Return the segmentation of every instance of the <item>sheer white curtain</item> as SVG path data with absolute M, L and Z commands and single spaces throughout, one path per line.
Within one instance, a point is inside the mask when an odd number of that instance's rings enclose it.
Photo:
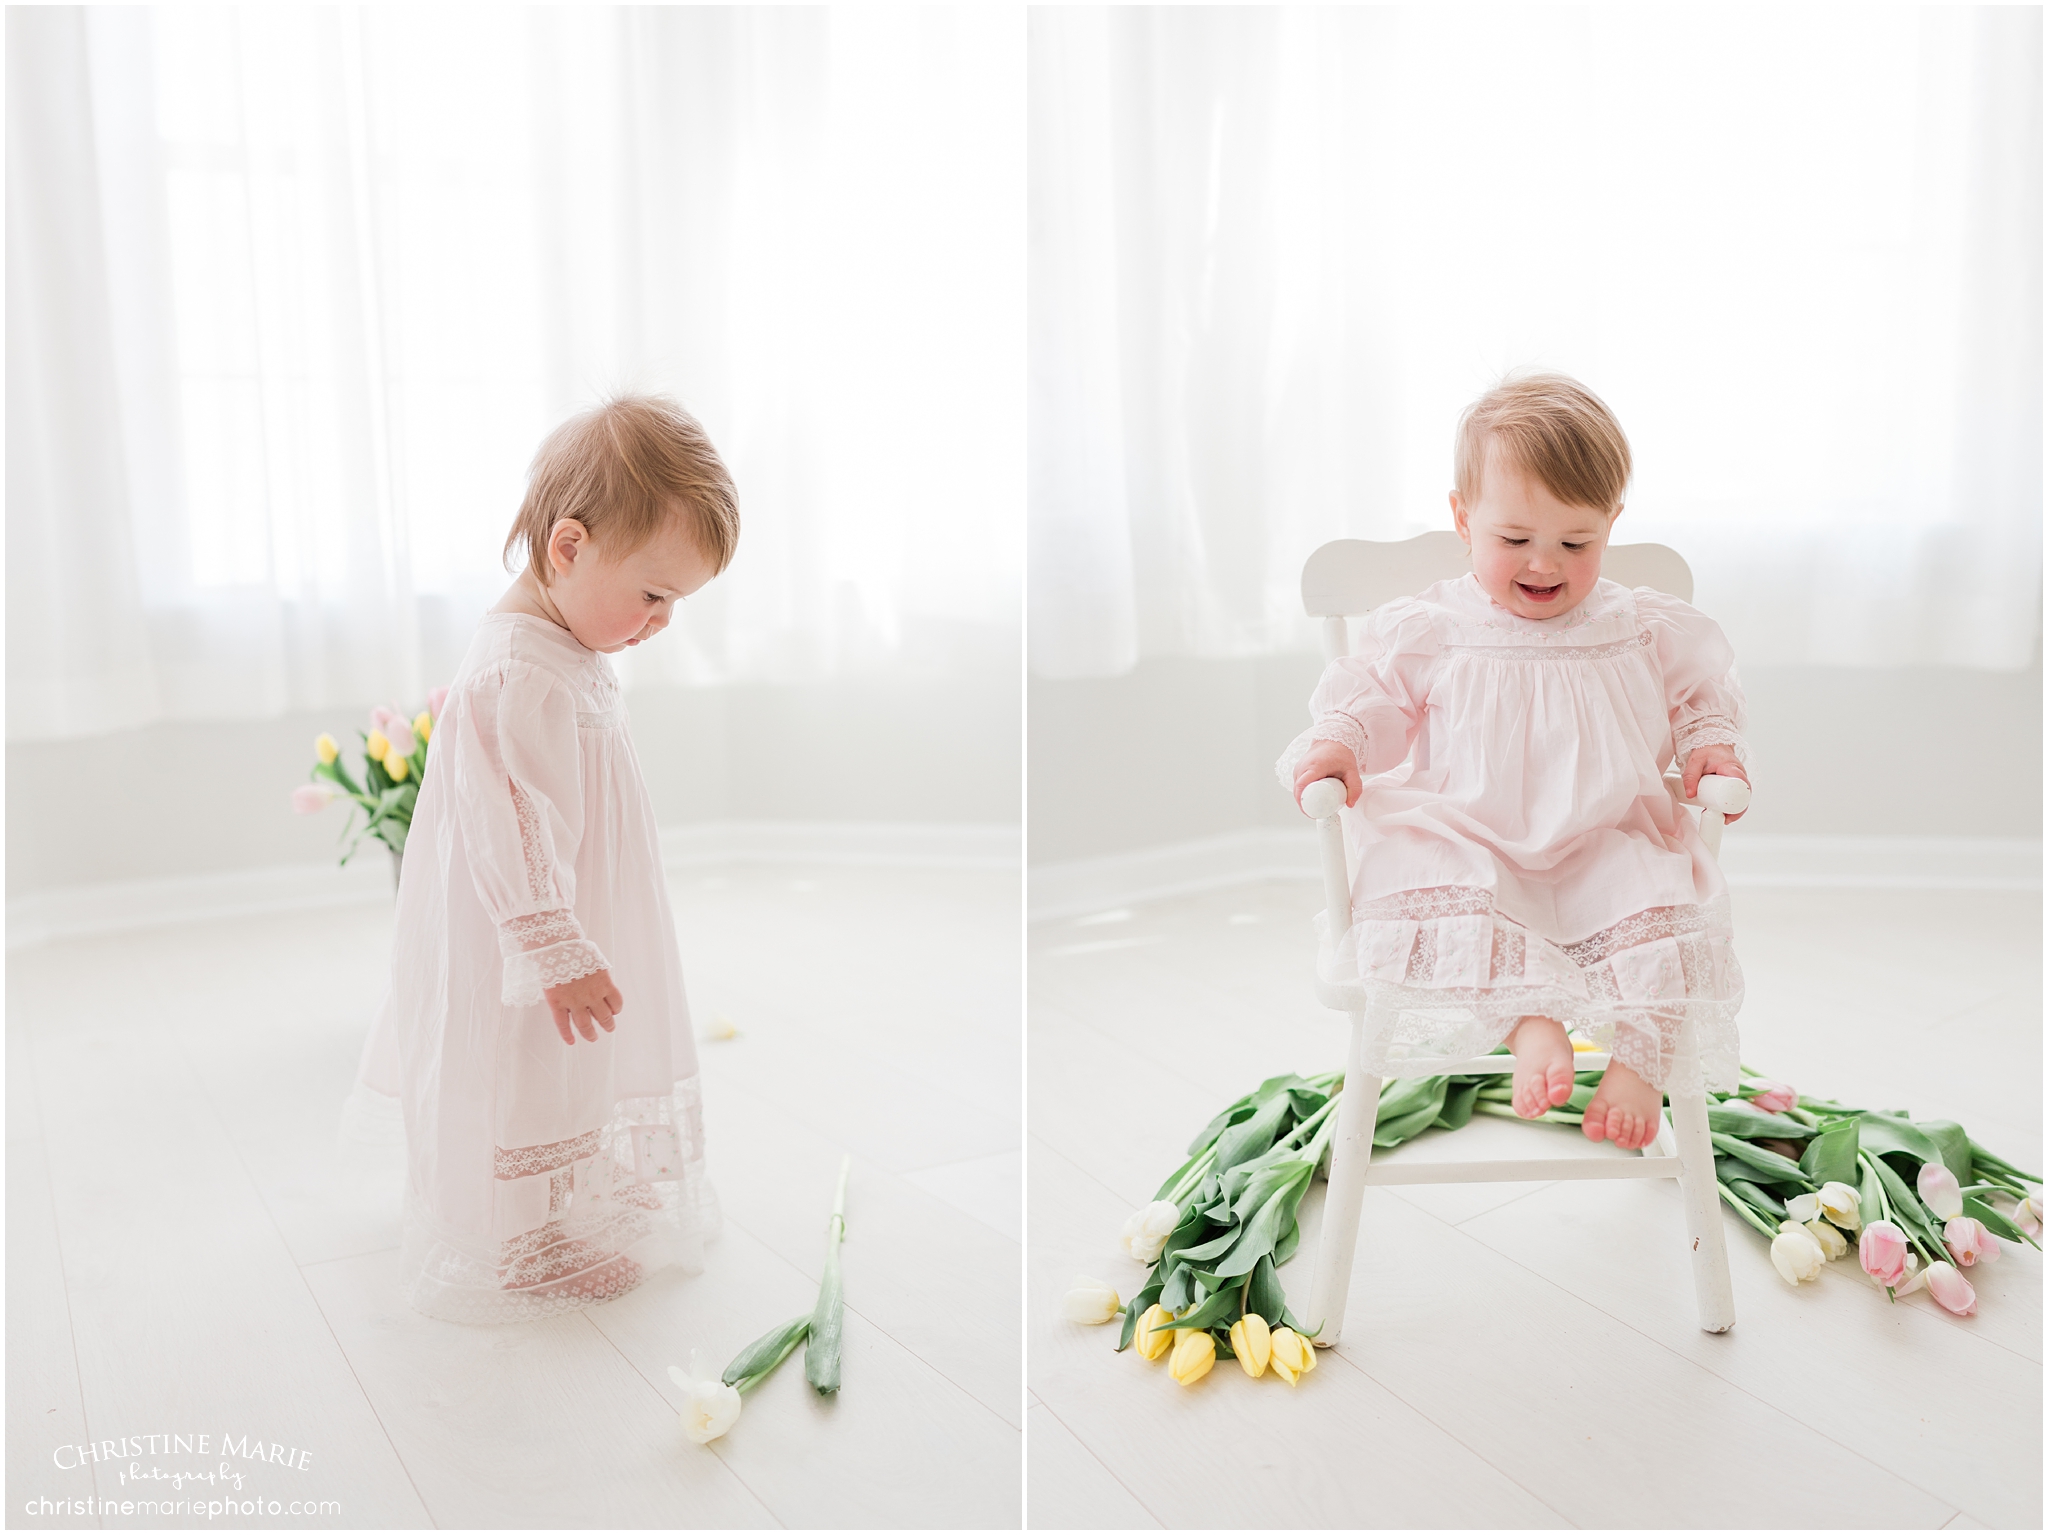
M 627 681 L 812 681 L 840 675 L 939 675 L 1018 646 L 1022 552 L 1023 46 L 1021 14 L 964 9 L 256 7 L 8 10 L 8 726 L 10 739 L 58 739 L 166 719 L 252 717 L 387 698 L 415 702 L 454 665 L 477 615 L 507 584 L 498 557 L 532 451 L 551 424 L 614 388 L 664 388 L 702 418 L 740 485 L 744 533 L 736 566 L 684 608 L 664 644 L 620 660 Z
M 1331 537 L 1395 538 L 1447 525 L 1452 433 L 1459 409 L 1511 367 L 1546 366 L 1577 374 L 1613 406 L 1633 441 L 1638 476 L 1616 538 L 1671 542 L 1694 564 L 1700 603 L 1723 621 L 1747 663 L 2026 665 L 2038 646 L 2041 542 L 2040 8 L 2034 7 L 1412 7 L 1034 9 L 1030 25 L 1030 642 L 1033 671 L 1051 678 L 1114 674 L 1151 655 L 1239 656 L 1313 646 L 1296 585 L 1305 554 Z

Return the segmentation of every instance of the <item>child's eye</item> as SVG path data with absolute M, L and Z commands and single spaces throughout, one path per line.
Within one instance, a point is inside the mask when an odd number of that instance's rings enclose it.
M 643 597 L 647 602 L 656 603 L 662 600 L 654 594 L 650 593 L 643 593 Z
M 1565 542 L 1562 546 L 1566 549 L 1572 552 L 1577 552 L 1589 546 L 1583 542 L 1579 543 Z
M 1520 547 L 1528 542 L 1527 537 L 1517 538 L 1513 538 L 1502 536 L 1500 541 L 1504 544 L 1511 547 Z

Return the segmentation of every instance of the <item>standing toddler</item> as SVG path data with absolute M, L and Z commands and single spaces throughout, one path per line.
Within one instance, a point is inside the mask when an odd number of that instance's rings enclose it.
M 510 1321 L 598 1303 L 632 1289 L 650 1269 L 673 1263 L 696 1273 L 719 1214 L 702 1171 L 702 1118 L 692 1033 L 653 813 L 608 655 L 653 639 L 683 601 L 730 563 L 739 533 L 734 485 L 697 421 L 663 398 L 626 396 L 564 423 L 540 447 L 504 556 L 525 555 L 520 577 L 484 618 L 443 702 L 403 861 L 389 989 L 362 1060 L 361 1089 L 396 1097 L 402 1109 L 409 1170 L 400 1268 L 412 1305 L 429 1315 L 471 1322 Z

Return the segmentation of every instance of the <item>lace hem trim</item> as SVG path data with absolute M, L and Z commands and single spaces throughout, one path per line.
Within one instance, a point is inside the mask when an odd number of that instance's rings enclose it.
M 505 961 L 501 998 L 505 1006 L 529 1006 L 545 1001 L 545 990 L 609 968 L 609 962 L 596 945 L 587 939 L 578 938 L 545 948 L 509 955 Z
M 600 1129 L 542 1147 L 511 1148 L 510 1155 L 592 1144 L 572 1160 L 531 1173 L 547 1176 L 547 1206 L 541 1224 L 500 1242 L 455 1230 L 436 1219 L 408 1185 L 400 1269 L 410 1303 L 423 1314 L 456 1321 L 493 1324 L 531 1319 L 595 1305 L 632 1290 L 652 1271 L 672 1264 L 691 1274 L 703 1271 L 703 1246 L 722 1226 L 715 1195 L 704 1176 L 700 1083 L 695 1077 L 678 1081 L 670 1094 L 622 1099 Z
M 1677 1045 L 1677 1020 L 1691 1016 L 1700 1032 L 1700 1056 L 1717 1086 L 1737 1080 L 1734 1023 L 1744 987 L 1733 949 L 1727 900 L 1645 909 L 1583 939 L 1557 944 L 1500 914 L 1485 887 L 1448 886 L 1405 892 L 1361 904 L 1326 969 L 1332 980 L 1355 978 L 1386 1025 L 1381 1060 L 1398 1047 L 1424 1058 L 1481 1054 L 1495 1047 L 1524 1015 L 1542 1015 L 1605 1030 L 1619 1057 L 1655 1085 L 1667 1082 Z

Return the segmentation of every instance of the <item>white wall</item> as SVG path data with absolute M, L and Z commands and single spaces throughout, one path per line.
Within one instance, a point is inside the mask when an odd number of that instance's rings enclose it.
M 1757 798 L 1743 826 L 1771 834 L 2040 837 L 2042 821 L 2042 672 L 2038 651 L 2033 667 L 2019 674 L 1955 669 L 1744 668 Z M 1308 723 L 1307 698 L 1321 667 L 1312 655 L 1248 661 L 1151 660 L 1115 679 L 1030 683 L 1029 862 L 1040 865 L 1109 855 L 1255 827 L 1302 824 L 1271 768 L 1286 743 Z M 1902 794 L 1915 807 L 1902 815 L 1889 802 Z
M 1017 823 L 1021 807 L 1020 683 L 1015 659 L 972 679 L 710 689 L 641 689 L 627 695 L 634 738 L 661 826 L 724 820 L 798 822 Z M 7 750 L 6 884 L 9 900 L 57 888 L 319 862 L 336 856 L 342 809 L 303 818 L 290 811 L 289 791 L 308 777 L 314 738 L 324 729 L 348 743 L 369 709 L 217 725 L 171 724 L 62 744 L 13 744 Z

